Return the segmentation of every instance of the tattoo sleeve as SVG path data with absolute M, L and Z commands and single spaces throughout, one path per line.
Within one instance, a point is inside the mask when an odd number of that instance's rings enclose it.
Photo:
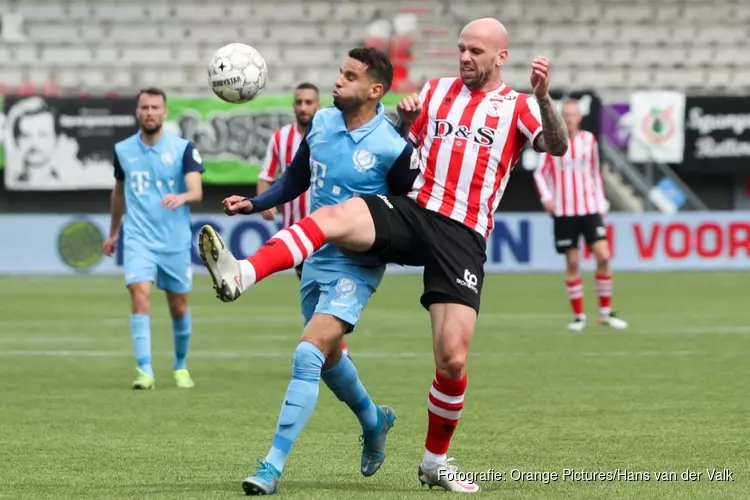
M 538 137 L 534 145 L 538 151 L 546 152 L 554 156 L 562 156 L 567 152 L 568 146 L 568 135 L 567 128 L 561 117 L 558 113 L 554 104 L 549 97 L 538 100 L 543 130 L 543 132 Z

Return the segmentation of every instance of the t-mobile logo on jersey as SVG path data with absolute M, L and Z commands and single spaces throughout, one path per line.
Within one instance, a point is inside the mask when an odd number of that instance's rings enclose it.
M 472 140 L 477 144 L 483 146 L 492 146 L 495 139 L 494 135 L 495 131 L 493 128 L 482 126 L 474 130 L 464 125 L 460 125 L 456 128 L 449 122 L 445 120 L 435 120 L 434 138 L 443 138 L 453 135 L 458 139 Z
M 457 283 L 470 289 L 478 294 L 477 286 L 478 280 L 477 276 L 468 270 L 465 270 L 463 279 L 459 278 L 455 279 Z
M 131 181 L 131 187 L 136 195 L 140 196 L 145 194 L 146 189 L 150 187 L 150 173 L 147 171 L 134 171 L 129 174 Z

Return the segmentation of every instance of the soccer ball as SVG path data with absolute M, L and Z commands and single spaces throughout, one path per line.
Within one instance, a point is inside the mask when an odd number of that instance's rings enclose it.
M 218 97 L 227 102 L 238 104 L 248 102 L 257 96 L 265 87 L 267 72 L 266 62 L 260 53 L 253 47 L 239 43 L 232 43 L 221 48 L 214 53 L 208 65 L 208 80 L 212 90 Z

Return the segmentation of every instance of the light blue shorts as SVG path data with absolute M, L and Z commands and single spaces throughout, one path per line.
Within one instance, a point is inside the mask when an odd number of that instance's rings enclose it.
M 314 314 L 328 314 L 341 320 L 349 325 L 346 333 L 352 332 L 359 318 L 371 295 L 375 292 L 380 280 L 376 284 L 372 278 L 359 276 L 354 273 L 340 272 L 320 272 L 312 266 L 306 263 L 303 268 L 301 283 L 301 308 L 305 325 L 310 321 Z
M 177 293 L 189 293 L 192 288 L 192 264 L 190 251 L 164 253 L 151 251 L 142 247 L 130 247 L 126 246 L 123 250 L 123 262 L 125 273 L 125 280 L 126 286 L 136 283 L 147 281 L 152 282 L 156 279 L 157 288 Z

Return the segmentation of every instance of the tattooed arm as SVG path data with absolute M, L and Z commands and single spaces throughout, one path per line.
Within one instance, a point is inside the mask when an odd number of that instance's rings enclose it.
M 553 156 L 563 156 L 568 150 L 568 135 L 567 128 L 557 111 L 549 95 L 550 77 L 550 62 L 548 58 L 542 56 L 533 59 L 530 80 L 539 109 L 543 133 L 538 135 L 533 144 L 534 149 L 539 152 L 546 152 Z
M 567 128 L 550 97 L 546 96 L 538 101 L 543 131 L 535 140 L 533 146 L 537 152 L 545 152 L 555 156 L 563 156 L 567 152 L 568 146 L 568 133 Z

